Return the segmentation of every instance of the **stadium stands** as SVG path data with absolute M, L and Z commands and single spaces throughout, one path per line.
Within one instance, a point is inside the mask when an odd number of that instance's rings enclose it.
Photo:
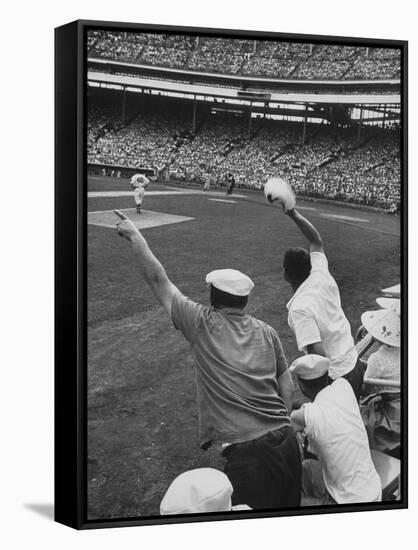
M 308 124 L 306 143 L 302 146 L 302 123 L 259 118 L 253 120 L 251 135 L 248 134 L 248 119 L 237 113 L 206 109 L 198 119 L 195 134 L 191 130 L 190 104 L 186 101 L 152 98 L 137 105 L 128 106 L 124 125 L 114 103 L 102 103 L 91 100 L 88 119 L 88 162 L 135 168 L 157 169 L 162 179 L 202 183 L 209 178 L 213 184 L 224 181 L 226 173 L 233 172 L 237 187 L 260 188 L 271 175 L 285 174 L 297 193 L 378 206 L 397 211 L 400 199 L 400 166 L 399 135 L 396 129 L 383 129 L 370 126 L 364 128 L 360 147 L 356 147 L 357 132 L 355 128 L 315 124 Z M 149 101 L 160 101 L 158 109 Z
M 260 40 L 252 40 L 183 36 L 162 34 L 102 31 L 90 31 L 88 38 L 88 58 L 99 58 L 132 63 L 184 69 L 213 73 L 238 74 L 276 78 L 287 78 L 299 80 L 372 80 L 400 78 L 400 50 L 385 48 L 360 47 L 333 45 L 320 45 Z

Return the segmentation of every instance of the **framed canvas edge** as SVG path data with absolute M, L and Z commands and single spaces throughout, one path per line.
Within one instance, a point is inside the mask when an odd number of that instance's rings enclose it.
M 80 159 L 78 146 L 80 138 L 80 122 L 79 118 L 80 86 L 78 39 L 78 22 L 73 22 L 55 30 L 55 371 L 55 405 L 54 486 L 55 500 L 54 515 L 56 521 L 78 529 L 82 523 L 81 501 L 83 492 L 83 481 L 79 475 L 83 457 L 80 441 L 83 431 L 80 415 L 80 400 L 82 387 L 79 383 L 83 365 L 80 360 L 79 335 L 83 325 L 79 309 L 79 289 L 83 266 L 79 256 L 80 230 L 79 200 L 80 194 Z
M 408 41 L 404 40 L 316 35 L 245 30 L 163 25 L 91 20 L 77 20 L 55 28 L 55 195 L 55 298 L 55 521 L 77 529 L 89 529 L 149 525 L 158 525 L 227 520 L 268 518 L 277 517 L 403 509 L 408 508 L 408 376 L 407 372 L 408 350 L 408 303 L 407 255 L 408 233 Z M 84 54 L 84 38 L 86 30 L 96 28 L 215 35 L 238 37 L 256 37 L 280 40 L 329 43 L 348 43 L 401 48 L 402 54 L 401 93 L 401 124 L 402 187 L 401 200 L 402 222 L 401 226 L 402 340 L 402 454 L 401 501 L 314 507 L 306 507 L 298 509 L 204 514 L 192 514 L 180 516 L 148 516 L 144 518 L 110 518 L 103 520 L 92 520 L 87 518 L 87 397 L 86 393 L 87 385 L 87 294 L 86 289 L 87 267 L 87 180 L 85 138 L 87 129 L 85 103 L 87 83 L 87 58 Z M 58 162 L 57 153 L 61 139 L 57 123 L 60 112 L 60 104 L 57 98 L 57 57 L 62 54 L 57 46 L 57 36 L 67 28 L 76 34 L 76 45 L 73 54 L 77 77 L 75 96 L 67 113 L 67 118 L 72 120 L 71 126 L 72 134 L 77 136 L 75 143 L 66 143 L 67 152 Z M 71 265 L 76 266 L 77 281 L 75 299 L 77 313 L 76 338 L 68 338 L 68 328 L 71 324 L 67 317 L 58 309 L 63 288 L 71 286 L 71 272 L 63 270 L 61 263 L 67 261 L 61 250 L 59 234 L 59 215 L 63 215 L 76 229 L 76 237 L 71 240 Z M 76 205 L 74 212 L 65 213 L 62 202 L 63 176 L 58 165 L 66 156 L 70 166 L 63 179 L 73 187 L 70 202 Z M 71 360 L 57 349 L 65 331 L 68 341 L 66 346 L 77 350 L 77 365 L 73 373 Z M 75 483 L 69 501 L 67 493 L 65 500 L 59 489 L 64 464 L 67 472 Z M 57 403 L 69 392 L 75 404 L 76 421 L 68 411 L 64 414 Z M 59 446 L 62 423 L 73 428 L 68 429 L 65 451 Z M 63 382 L 70 384 L 64 391 Z

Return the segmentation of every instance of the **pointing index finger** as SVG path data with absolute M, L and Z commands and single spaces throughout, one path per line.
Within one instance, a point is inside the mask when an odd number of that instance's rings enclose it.
M 122 220 L 126 220 L 129 218 L 126 215 L 121 212 L 117 210 L 114 210 L 115 214 Z

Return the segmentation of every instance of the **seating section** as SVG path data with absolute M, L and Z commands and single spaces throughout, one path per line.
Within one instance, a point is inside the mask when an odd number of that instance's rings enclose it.
M 331 45 L 319 45 L 300 43 L 208 37 L 197 37 L 181 35 L 103 31 L 88 31 L 88 58 L 101 58 L 132 63 L 184 69 L 202 72 L 236 74 L 274 78 L 287 78 L 299 80 L 372 80 L 400 78 L 400 49 Z
M 282 174 L 288 179 L 297 193 L 382 207 L 396 211 L 400 202 L 400 166 L 399 133 L 397 128 L 382 129 L 370 126 L 363 128 L 360 145 L 357 149 L 357 129 L 308 123 L 305 145 L 302 145 L 302 123 L 253 118 L 250 135 L 248 131 L 248 118 L 232 112 L 203 110 L 197 118 L 196 133 L 192 133 L 192 112 L 190 104 L 162 98 L 158 108 L 145 102 L 139 106 L 132 103 L 127 106 L 124 123 L 114 102 L 107 104 L 91 101 L 88 120 L 88 161 L 92 163 L 135 168 L 157 169 L 162 179 L 201 183 L 209 179 L 214 183 L 223 183 L 227 172 L 233 172 L 238 187 L 260 189 L 270 176 Z

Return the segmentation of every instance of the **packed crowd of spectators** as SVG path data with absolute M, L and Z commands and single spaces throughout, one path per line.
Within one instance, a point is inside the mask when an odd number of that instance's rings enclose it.
M 253 42 L 246 40 L 239 40 L 219 38 L 207 38 L 202 40 L 200 46 L 195 49 L 190 58 L 187 68 L 198 71 L 209 72 L 222 72 L 230 74 L 235 74 L 239 72 L 245 60 L 250 55 L 253 48 Z
M 192 132 L 190 114 L 168 107 L 166 111 L 143 108 L 137 111 L 128 111 L 127 122 L 122 123 L 121 115 L 109 106 L 92 106 L 88 118 L 88 163 L 157 170 L 161 179 L 202 184 L 209 181 L 211 185 L 224 185 L 226 174 L 233 173 L 237 187 L 260 189 L 271 175 L 284 175 L 299 194 L 356 202 L 389 208 L 396 211 L 400 200 L 400 165 L 398 132 L 394 129 L 389 131 L 374 127 L 363 127 L 361 145 L 357 148 L 357 129 L 353 127 L 344 128 L 308 123 L 305 144 L 302 144 L 302 123 L 259 118 L 253 119 L 250 134 L 248 130 L 248 118 L 236 114 L 219 111 L 203 113 L 196 123 L 196 133 Z
M 362 147 L 355 149 L 351 148 L 343 150 L 333 161 L 322 167 L 316 169 L 309 173 L 304 190 L 309 194 L 316 194 L 330 198 L 358 202 L 371 205 L 387 207 L 396 210 L 400 200 L 400 168 L 399 145 L 392 135 L 386 135 L 380 132 L 368 138 Z
M 112 59 L 126 62 L 147 64 L 174 67 L 184 67 L 187 62 L 189 54 L 193 49 L 195 44 L 195 38 L 183 36 L 147 33 L 90 31 L 88 34 L 88 57 Z
M 208 177 L 214 183 L 224 169 L 224 161 L 233 149 L 241 147 L 246 138 L 246 123 L 243 118 L 230 114 L 214 114 L 207 118 L 197 134 L 184 142 L 173 159 L 169 167 L 169 176 L 174 179 L 178 179 L 182 181 L 191 181 L 204 182 Z
M 180 40 L 174 35 L 156 35 L 148 34 L 147 47 L 143 51 L 140 62 L 144 64 L 158 65 L 162 64 L 166 66 L 180 68 L 186 66 L 189 57 L 194 48 L 195 39 L 191 37 L 184 37 Z
M 242 70 L 243 74 L 282 78 L 290 77 L 301 61 L 308 59 L 312 52 L 313 46 L 308 44 L 302 44 L 282 42 L 260 41 L 256 43 L 256 49 L 243 66 Z
M 88 31 L 88 57 L 111 59 L 132 63 L 153 65 L 214 73 L 238 74 L 276 78 L 289 78 L 303 80 L 353 79 L 368 80 L 391 78 L 400 78 L 400 49 L 332 45 L 319 45 L 300 43 L 207 37 L 199 37 L 165 34 L 101 31 Z
M 97 138 L 88 138 L 88 162 L 94 163 L 137 168 L 164 170 L 175 156 L 177 151 L 186 139 L 189 130 L 184 123 L 184 117 L 174 114 L 164 117 L 150 113 L 142 112 L 127 126 L 119 128 L 113 123 L 112 128 Z
M 129 62 L 133 63 L 137 62 L 144 46 L 146 45 L 146 40 L 144 40 L 144 35 L 136 33 L 125 33 L 106 31 L 89 31 L 88 36 L 88 55 L 97 58 L 112 59 L 116 59 L 123 62 Z

